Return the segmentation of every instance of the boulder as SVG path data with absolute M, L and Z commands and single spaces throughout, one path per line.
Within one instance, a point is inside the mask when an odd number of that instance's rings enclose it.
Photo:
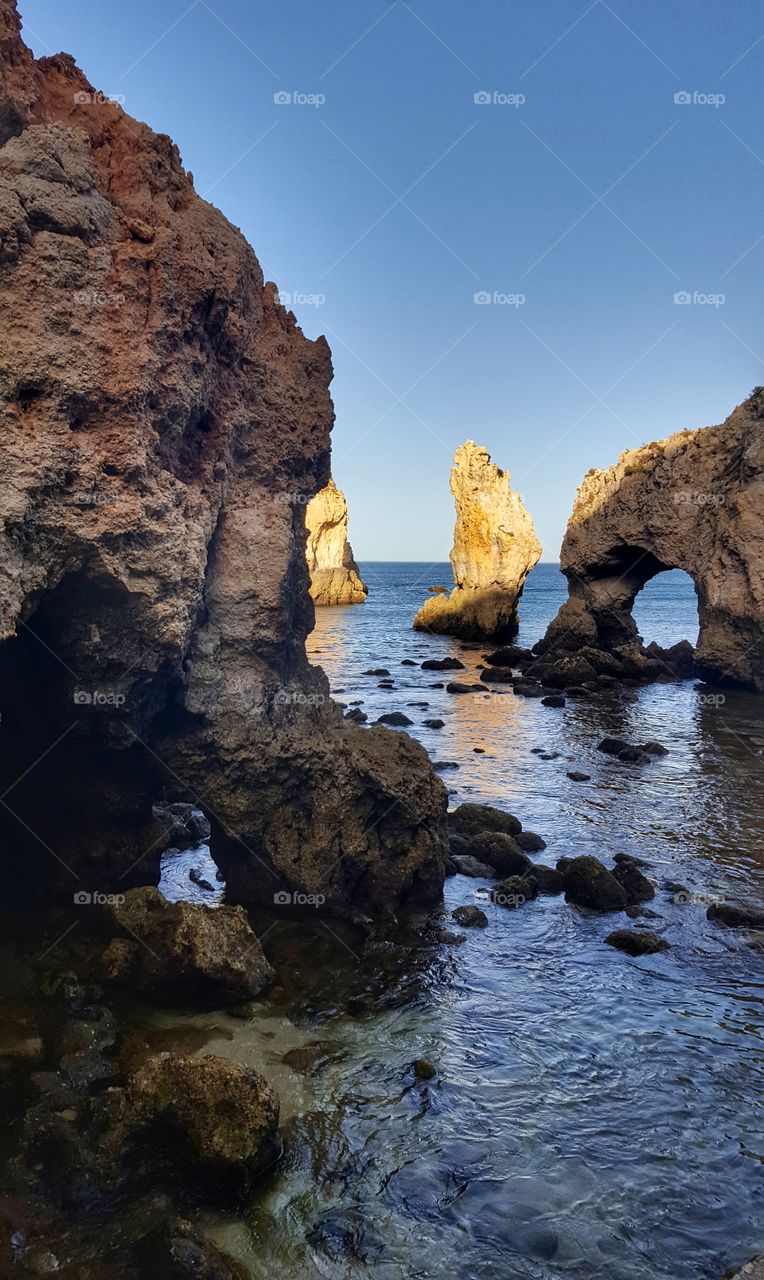
M 651 882 L 642 872 L 636 862 L 621 856 L 616 862 L 612 874 L 625 891 L 628 905 L 634 905 L 652 900 L 655 895 L 655 889 Z
M 344 493 L 338 489 L 332 477 L 306 506 L 305 521 L 307 534 L 306 553 L 310 579 L 310 594 L 316 605 L 344 605 L 365 603 L 368 587 L 363 583 L 348 540 L 348 508 Z
M 474 639 L 497 636 L 517 628 L 517 607 L 527 575 L 539 560 L 541 548 L 532 520 L 519 495 L 511 489 L 509 474 L 491 462 L 489 452 L 468 440 L 456 450 L 450 481 L 456 508 L 456 520 L 451 561 L 455 586 L 449 597 L 439 594 L 427 599 L 413 621 L 416 629 Z
M 707 919 L 715 920 L 729 927 L 754 928 L 764 928 L 764 909 L 736 905 L 728 903 L 715 903 L 707 908 Z
M 502 683 L 513 684 L 518 678 L 512 669 L 507 667 L 487 667 L 481 673 L 480 678 L 483 683 Z
M 458 659 L 451 657 L 445 657 L 441 659 L 427 659 L 421 663 L 421 669 L 426 670 L 452 670 L 465 669 L 465 664 Z
M 472 927 L 485 928 L 488 922 L 486 914 L 479 907 L 470 904 L 457 907 L 452 913 L 452 917 L 457 923 L 463 927 Z
M 235 1003 L 261 995 L 276 979 L 242 907 L 212 907 L 190 902 L 168 902 L 156 888 L 147 887 L 130 890 L 120 900 L 104 909 L 105 924 L 119 935 L 110 942 L 97 964 L 96 975 L 100 980 L 127 985 L 145 995 L 174 1003 Z
M 600 862 L 589 854 L 566 860 L 563 868 L 558 861 L 558 869 L 563 870 L 565 896 L 568 901 L 577 905 L 600 911 L 623 910 L 627 904 L 627 894 L 623 887 L 611 872 Z
M 448 814 L 449 831 L 470 837 L 483 832 L 502 832 L 512 837 L 521 831 L 521 824 L 515 816 L 495 807 L 470 803 L 464 803 Z
M 530 865 L 523 878 L 534 882 L 540 894 L 549 895 L 554 895 L 564 892 L 564 877 L 561 871 L 538 863 Z
M 492 666 L 505 667 L 515 667 L 522 668 L 532 662 L 534 658 L 532 650 L 515 645 L 505 645 L 484 656 L 485 662 Z
M 470 855 L 451 853 L 451 860 L 456 867 L 458 873 L 474 878 L 496 878 L 496 873 L 492 867 Z
M 446 684 L 446 692 L 453 694 L 465 694 L 485 692 L 485 689 L 479 684 L 469 684 L 461 682 L 450 682 Z
M 482 831 L 476 834 L 470 839 L 470 854 L 491 867 L 497 875 L 522 875 L 532 864 L 513 837 L 503 832 Z
M 376 724 L 382 724 L 398 727 L 403 727 L 411 725 L 414 722 L 404 713 L 398 711 L 394 712 L 386 713 L 377 718 Z
M 541 836 L 534 832 L 530 831 L 522 831 L 515 834 L 514 838 L 521 849 L 527 853 L 531 853 L 543 851 L 547 847 L 546 843 Z
M 655 953 L 669 949 L 669 944 L 657 934 L 646 930 L 619 929 L 608 934 L 605 940 L 607 944 L 634 957 Z
M 538 897 L 539 889 L 537 882 L 529 876 L 523 876 L 513 875 L 505 879 L 491 891 L 491 899 L 494 904 L 512 909 L 522 906 Z

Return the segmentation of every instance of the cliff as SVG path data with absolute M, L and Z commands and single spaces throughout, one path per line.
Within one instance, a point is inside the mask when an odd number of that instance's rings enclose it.
M 511 489 L 510 474 L 491 462 L 489 452 L 468 440 L 456 450 L 449 483 L 457 507 L 453 549 L 450 556 L 455 586 L 450 596 L 434 595 L 423 604 L 414 621 L 414 628 L 467 638 L 488 638 L 511 634 L 517 628 L 517 606 L 527 575 L 540 558 L 541 549 L 532 520 L 519 495 Z
M 315 493 L 329 481 L 332 365 L 326 341 L 307 341 L 239 231 L 196 194 L 173 143 L 98 94 L 68 54 L 35 60 L 20 38 L 15 0 L 0 0 L 0 319 L 4 335 L 0 375 L 2 491 L 0 495 L 0 786 L 5 794 L 0 830 L 6 858 L 35 894 L 157 881 L 161 832 L 151 814 L 154 799 L 194 799 L 213 822 L 213 854 L 227 874 L 229 893 L 251 902 L 294 891 L 324 896 L 327 910 L 391 912 L 403 898 L 439 892 L 445 860 L 445 792 L 418 743 L 381 727 L 365 730 L 343 720 L 322 671 L 308 665 L 303 642 L 314 621 L 305 553 L 304 506 L 283 495 Z

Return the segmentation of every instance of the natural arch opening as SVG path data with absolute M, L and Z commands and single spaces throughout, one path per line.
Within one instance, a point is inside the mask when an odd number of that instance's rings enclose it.
M 646 583 L 637 596 L 631 612 L 645 646 L 654 643 L 666 649 L 682 641 L 688 641 L 693 647 L 697 645 L 699 630 L 698 600 L 694 582 L 688 573 L 681 569 L 675 568 L 660 571 Z

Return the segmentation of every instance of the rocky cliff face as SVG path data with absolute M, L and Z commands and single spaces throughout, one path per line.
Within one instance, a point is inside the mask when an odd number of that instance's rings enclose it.
M 665 569 L 681 568 L 692 577 L 697 592 L 700 628 L 696 657 L 698 672 L 713 682 L 739 683 L 764 692 L 764 391 L 760 387 L 720 426 L 685 431 L 626 453 L 607 471 L 590 471 L 580 487 L 562 547 L 561 568 L 568 578 L 569 598 L 537 648 L 542 656 L 535 672 L 543 676 L 546 667 L 583 658 L 592 671 L 659 677 L 674 674 L 670 657 L 642 647 L 631 612 L 637 594 L 647 581 Z
M 364 603 L 369 589 L 362 581 L 348 538 L 348 510 L 345 496 L 330 477 L 328 484 L 308 504 L 306 512 L 307 546 L 306 550 L 310 580 L 310 593 L 315 605 L 339 605 Z
M 161 831 L 151 815 L 153 799 L 193 799 L 213 823 L 214 852 L 241 898 L 301 892 L 324 897 L 327 909 L 391 911 L 404 896 L 438 891 L 445 861 L 445 792 L 418 743 L 383 728 L 363 730 L 342 720 L 322 671 L 308 666 L 303 643 L 315 617 L 308 589 L 303 506 L 288 497 L 320 490 L 329 476 L 331 358 L 327 343 L 305 339 L 239 232 L 197 194 L 173 144 L 99 95 L 67 54 L 35 61 L 21 40 L 14 0 L 0 0 L 0 321 L 4 336 L 0 370 L 2 492 L 0 496 L 0 793 L 0 839 L 36 889 L 82 890 L 156 880 Z
M 468 440 L 455 453 L 450 482 L 456 508 L 454 543 L 450 558 L 456 585 L 450 596 L 436 595 L 426 601 L 415 618 L 414 628 L 469 638 L 495 637 L 511 633 L 517 627 L 517 606 L 527 575 L 540 558 L 541 549 L 532 520 L 519 495 L 511 489 L 510 475 L 491 462 L 489 452 Z

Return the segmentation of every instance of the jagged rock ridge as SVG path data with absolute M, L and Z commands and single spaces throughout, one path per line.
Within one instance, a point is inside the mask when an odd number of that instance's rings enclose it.
M 467 638 L 488 638 L 510 634 L 517 628 L 517 607 L 527 575 L 539 560 L 542 551 L 532 520 L 519 494 L 511 489 L 510 474 L 492 462 L 488 451 L 468 440 L 456 450 L 449 482 L 457 510 L 453 548 L 450 556 L 455 586 L 449 597 L 439 593 L 426 601 L 414 619 L 414 628 Z
M 533 673 L 543 677 L 547 669 L 568 665 L 576 680 L 586 677 L 572 666 L 583 661 L 590 672 L 660 678 L 673 673 L 672 662 L 654 646 L 643 648 L 631 612 L 636 596 L 646 582 L 665 569 L 679 568 L 691 575 L 697 594 L 700 627 L 696 655 L 696 671 L 711 682 L 739 684 L 764 692 L 764 390 L 758 388 L 721 425 L 697 430 L 683 430 L 665 439 L 624 453 L 609 471 L 590 470 L 579 489 L 562 548 L 560 565 L 568 580 L 569 597 L 536 649 L 541 655 Z
M 0 815 L 2 847 L 36 892 L 156 882 L 162 831 L 151 810 L 159 796 L 201 804 L 212 823 L 212 852 L 228 874 L 229 892 L 247 900 L 300 891 L 334 910 L 392 911 L 403 897 L 438 892 L 445 862 L 445 792 L 420 745 L 398 733 L 344 722 L 322 671 L 308 665 L 303 642 L 314 621 L 305 554 L 304 505 L 283 495 L 316 493 L 329 479 L 331 357 L 325 340 L 307 341 L 239 231 L 196 194 L 174 144 L 99 95 L 67 54 L 36 60 L 22 42 L 14 0 L 0 0 L 0 315 L 4 336 L 0 383 L 3 418 L 0 509 L 0 789 L 7 794 Z
M 316 605 L 339 605 L 364 603 L 369 590 L 363 582 L 348 539 L 348 508 L 344 493 L 336 487 L 331 476 L 325 487 L 311 499 L 306 511 L 307 544 L 306 550 L 310 579 L 310 594 Z

